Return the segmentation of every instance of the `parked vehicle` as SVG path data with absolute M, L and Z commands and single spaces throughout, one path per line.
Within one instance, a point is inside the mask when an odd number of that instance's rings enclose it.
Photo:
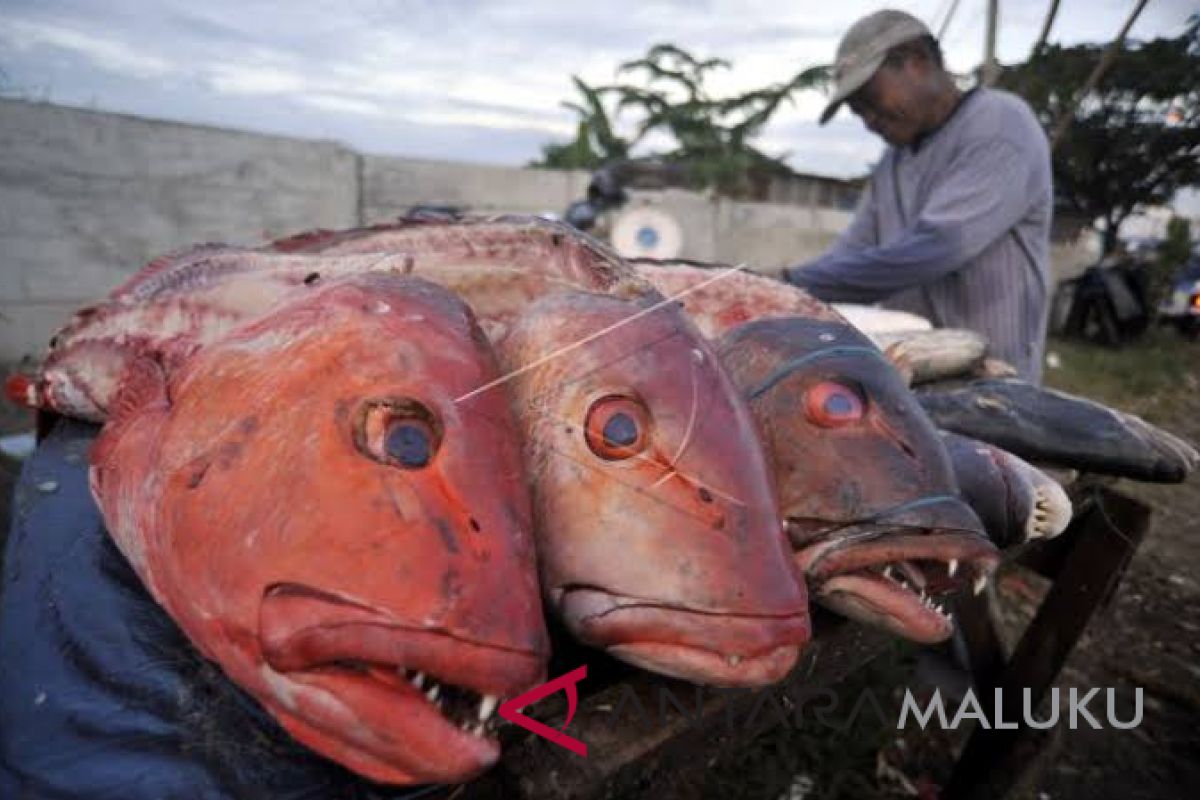
M 1086 270 L 1081 276 L 1060 284 L 1054 298 L 1051 313 L 1051 332 L 1067 338 L 1075 338 L 1113 347 L 1117 347 L 1140 336 L 1146 329 L 1151 319 L 1150 308 L 1147 302 L 1144 272 L 1132 261 L 1110 262 L 1103 261 Z
M 1190 339 L 1200 339 L 1200 254 L 1194 254 L 1179 272 L 1172 284 L 1170 292 L 1159 308 L 1159 317 L 1164 321 L 1176 325 L 1181 334 Z

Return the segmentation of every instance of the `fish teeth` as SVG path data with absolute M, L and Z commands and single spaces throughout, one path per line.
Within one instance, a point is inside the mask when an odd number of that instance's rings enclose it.
M 734 654 L 727 657 L 727 662 L 731 667 L 735 667 L 739 665 L 742 659 L 743 658 L 739 655 Z
M 498 697 L 490 695 L 485 695 L 481 701 L 478 713 L 478 718 L 481 723 L 487 720 L 494 711 L 498 703 Z
M 410 680 L 413 686 L 419 690 L 423 689 L 425 677 L 423 672 L 418 671 Z
M 952 578 L 956 572 L 958 567 L 958 563 L 957 559 L 950 559 L 948 566 L 948 575 Z
M 883 570 L 883 576 L 891 580 L 895 580 L 893 573 L 893 566 L 889 563 Z
M 440 685 L 434 683 L 424 696 L 432 703 L 436 703 L 440 693 Z
M 987 582 L 987 575 L 982 573 L 974 579 L 973 586 L 973 594 L 977 596 L 983 592 Z

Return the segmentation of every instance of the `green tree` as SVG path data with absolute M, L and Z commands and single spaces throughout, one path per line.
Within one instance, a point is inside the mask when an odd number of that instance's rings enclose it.
M 604 102 L 605 87 L 593 87 L 574 75 L 572 80 L 581 98 L 581 102 L 565 101 L 561 104 L 579 116 L 575 139 L 565 144 L 547 144 L 542 147 L 542 158 L 530 165 L 561 169 L 595 169 L 607 162 L 628 158 L 631 143 L 615 133 L 611 118 Z
M 1180 37 L 1125 43 L 1108 72 L 1093 91 L 1082 97 L 1077 96 L 1106 48 L 1100 45 L 1046 46 L 1024 63 L 1007 69 L 1000 83 L 1025 97 L 1048 131 L 1066 114 L 1073 118 L 1053 154 L 1054 183 L 1060 200 L 1089 218 L 1099 219 L 1105 254 L 1115 248 L 1120 223 L 1143 206 L 1167 204 L 1181 187 L 1200 184 L 1200 16 L 1195 16 Z
M 663 160 L 684 166 L 695 188 L 712 188 L 734 197 L 754 194 L 753 183 L 777 175 L 793 174 L 781 158 L 768 155 L 750 144 L 782 104 L 797 90 L 823 84 L 828 78 L 828 68 L 818 67 L 802 71 L 789 81 L 726 98 L 713 97 L 704 83 L 709 74 L 732 66 L 727 60 L 716 58 L 701 60 L 673 44 L 653 45 L 644 57 L 620 65 L 619 74 L 645 74 L 642 85 L 627 83 L 614 87 L 621 99 L 617 108 L 635 108 L 643 114 L 636 139 L 642 139 L 652 131 L 666 132 L 676 143 L 675 149 L 659 154 Z
M 637 120 L 630 140 L 619 140 L 628 150 L 655 132 L 663 134 L 674 145 L 663 152 L 647 153 L 647 157 L 683 168 L 692 188 L 712 188 L 731 196 L 755 196 L 771 176 L 793 174 L 781 157 L 764 153 L 752 143 L 779 108 L 799 90 L 826 85 L 829 79 L 829 67 L 815 67 L 800 71 L 788 81 L 729 97 L 714 97 L 705 82 L 713 72 L 730 68 L 730 62 L 720 58 L 700 59 L 674 44 L 654 44 L 642 58 L 620 64 L 617 74 L 625 80 L 610 86 L 592 89 L 575 76 L 574 83 L 589 101 L 586 105 L 568 104 L 581 118 L 574 143 L 545 145 L 540 166 L 596 166 L 592 161 L 619 157 L 600 153 L 596 130 L 612 131 L 611 120 L 623 114 L 632 114 Z M 611 95 L 617 99 L 613 116 L 604 113 L 601 95 Z
M 1148 275 L 1147 298 L 1151 308 L 1158 308 L 1169 292 L 1173 278 L 1190 258 L 1192 248 L 1190 224 L 1187 219 L 1175 216 L 1168 221 L 1165 238 L 1159 246 L 1155 262 L 1149 266 Z

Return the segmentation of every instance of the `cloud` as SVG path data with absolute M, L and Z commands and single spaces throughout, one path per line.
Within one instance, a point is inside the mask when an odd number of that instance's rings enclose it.
M 317 110 L 345 114 L 377 117 L 388 116 L 390 112 L 378 103 L 362 99 L 333 94 L 303 93 L 296 99 L 301 103 Z
M 82 32 L 65 26 L 15 19 L 0 20 L 0 37 L 11 47 L 22 50 L 44 47 L 54 50 L 63 50 L 86 57 L 95 67 L 137 79 L 158 79 L 176 72 L 175 66 L 166 59 L 139 53 L 125 41 Z
M 147 115 L 307 137 L 334 138 L 369 152 L 504 163 L 523 163 L 537 156 L 543 143 L 571 138 L 576 119 L 560 102 L 576 96 L 569 76 L 577 74 L 593 84 L 612 81 L 618 63 L 640 56 L 652 43 L 672 41 L 702 57 L 719 56 L 732 60 L 734 68 L 713 75 L 713 92 L 726 95 L 786 80 L 802 68 L 831 60 L 839 36 L 856 19 L 879 5 L 865 0 L 826 4 L 747 0 L 607 0 L 603 3 L 564 3 L 559 0 L 313 0 L 286 6 L 267 0 L 158 0 L 6 0 L 0 38 L 7 49 L 0 62 L 14 86 L 50 86 L 52 100 Z M 795 168 L 826 174 L 859 175 L 879 156 L 880 143 L 845 114 L 823 129 L 814 124 L 825 97 L 807 91 L 779 111 L 757 144 L 770 153 L 786 153 Z M 1128 13 L 1128 0 L 1065 0 L 1052 38 L 1057 41 L 1108 40 Z M 1040 27 L 1045 0 L 1007 0 L 1001 8 L 1000 57 L 1009 61 L 1023 57 Z M 983 3 L 961 3 L 945 45 L 951 67 L 966 71 L 978 62 L 982 49 Z M 1195 0 L 1155 0 L 1134 29 L 1136 36 L 1175 34 Z M 888 0 L 933 24 L 941 19 L 949 0 Z
M 235 63 L 217 64 L 208 69 L 207 81 L 217 92 L 238 95 L 277 95 L 304 92 L 309 85 L 309 78 L 301 73 L 277 67 L 248 65 Z

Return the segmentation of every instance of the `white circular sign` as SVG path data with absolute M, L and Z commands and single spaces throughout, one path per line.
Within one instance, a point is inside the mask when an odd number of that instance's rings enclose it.
M 628 210 L 617 216 L 612 228 L 611 243 L 620 255 L 633 258 L 638 257 L 661 259 L 678 258 L 682 250 L 683 238 L 679 225 L 671 215 L 659 209 L 642 207 Z

